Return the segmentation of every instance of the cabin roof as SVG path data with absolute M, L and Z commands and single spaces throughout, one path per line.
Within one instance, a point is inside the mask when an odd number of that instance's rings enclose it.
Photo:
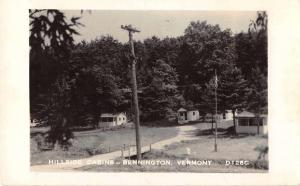
M 180 112 L 186 112 L 187 110 L 183 108 L 181 108 L 177 111 Z
M 236 117 L 256 117 L 256 115 L 254 113 L 246 111 L 244 111 L 242 112 L 237 114 Z M 262 114 L 261 113 L 260 117 L 265 117 L 268 115 Z
M 111 113 L 104 113 L 99 116 L 101 117 L 114 117 L 117 116 Z
M 176 112 L 186 112 L 199 111 L 196 109 L 189 109 L 189 110 L 182 108 L 181 108 Z
M 121 112 L 122 113 L 115 113 L 117 114 L 109 113 L 103 113 L 99 116 L 102 117 L 116 117 L 121 114 L 124 114 L 125 116 L 125 114 Z

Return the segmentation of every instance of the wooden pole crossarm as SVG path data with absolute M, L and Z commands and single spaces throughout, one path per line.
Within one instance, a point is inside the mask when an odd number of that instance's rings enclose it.
M 121 28 L 130 32 L 141 32 L 135 28 L 132 27 L 132 25 L 124 25 L 126 26 L 122 25 L 121 24 Z

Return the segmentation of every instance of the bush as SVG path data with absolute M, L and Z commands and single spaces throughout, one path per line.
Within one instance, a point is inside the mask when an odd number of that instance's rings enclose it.
M 108 153 L 108 149 L 104 148 L 87 148 L 85 149 L 86 151 L 90 156 L 95 155 L 101 154 Z
M 255 161 L 250 161 L 250 164 L 246 167 L 248 168 L 261 169 L 268 170 L 269 168 L 268 164 L 269 165 L 267 160 L 257 160 Z
M 63 127 L 57 126 L 58 127 L 54 127 L 49 131 L 49 135 L 47 139 L 48 141 L 53 143 L 54 144 L 58 141 L 59 144 L 63 146 L 67 145 L 67 141 L 71 138 L 75 137 L 74 136 L 71 130 L 67 127 Z

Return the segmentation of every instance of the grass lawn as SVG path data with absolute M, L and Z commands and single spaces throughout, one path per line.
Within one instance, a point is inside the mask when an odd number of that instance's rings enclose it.
M 50 130 L 50 129 L 49 125 L 48 127 L 30 127 L 30 134 L 33 135 L 40 133 L 44 133 Z
M 135 133 L 134 128 L 123 128 L 113 131 L 108 131 L 94 130 L 79 132 L 74 132 L 75 139 L 72 147 L 67 151 L 55 150 L 45 151 L 41 152 L 37 150 L 36 142 L 34 138 L 31 138 L 31 165 L 39 164 L 43 164 L 48 163 L 48 160 L 58 160 L 73 159 L 77 159 L 90 156 L 90 151 L 93 149 L 100 149 L 104 152 L 113 151 L 118 150 L 123 147 L 123 144 L 130 145 L 128 144 L 135 145 Z M 142 126 L 140 131 L 142 137 L 141 142 L 143 146 L 151 144 L 161 140 L 166 139 L 173 137 L 177 135 L 177 129 L 174 127 L 156 127 L 158 128 L 150 127 L 146 127 Z
M 92 131 L 80 132 L 76 132 L 74 133 L 76 140 L 75 146 L 79 146 L 81 148 L 95 148 L 100 147 L 106 149 L 110 148 L 110 151 L 114 151 L 119 150 L 125 145 L 135 145 L 135 132 L 134 128 L 124 128 L 114 131 L 105 131 L 105 132 L 97 130 Z M 141 141 L 141 145 L 143 146 L 151 144 L 161 140 L 170 138 L 176 136 L 177 132 L 177 129 L 173 127 L 163 127 L 157 128 L 153 127 L 143 127 L 143 125 L 140 129 L 141 137 L 142 135 Z
M 166 153 L 173 154 L 181 156 L 188 156 L 192 158 L 209 159 L 233 159 L 231 160 L 243 159 L 256 160 L 261 152 L 257 148 L 264 147 L 268 147 L 268 140 L 267 136 L 258 136 L 254 135 L 242 134 L 234 135 L 234 130 L 232 121 L 225 121 L 218 124 L 218 131 L 217 146 L 218 152 L 214 152 L 214 145 L 215 137 L 214 133 L 211 133 L 211 124 L 199 124 L 193 125 L 198 129 L 191 131 L 189 135 L 197 136 L 196 140 L 183 141 L 175 143 L 168 145 L 164 151 Z M 187 148 L 191 150 L 188 155 Z M 268 155 L 264 157 L 268 160 Z
M 214 146 L 213 139 L 211 136 L 201 137 L 197 140 L 185 141 L 178 143 L 174 143 L 166 147 L 166 150 L 153 151 L 143 154 L 143 160 L 147 159 L 154 160 L 172 160 L 172 166 L 158 166 L 144 165 L 140 166 L 136 165 L 91 165 L 82 167 L 77 170 L 83 171 L 110 172 L 188 172 L 211 173 L 266 173 L 268 170 L 268 155 L 265 160 L 258 160 L 259 152 L 255 148 L 261 146 L 267 146 L 267 140 L 265 137 L 257 136 L 249 136 L 241 138 L 220 138 L 218 141 L 218 152 L 214 152 Z M 183 166 L 176 163 L 177 160 L 186 160 L 184 159 L 195 160 L 212 160 L 212 165 L 205 165 L 197 166 L 193 165 Z M 250 164 L 246 166 L 232 165 L 225 165 L 225 160 L 247 160 Z M 191 153 L 187 154 L 186 148 L 191 148 Z
M 166 146 L 164 150 L 156 150 L 143 154 L 143 159 L 160 160 L 172 160 L 172 166 L 158 166 L 144 165 L 140 166 L 134 165 L 93 165 L 82 167 L 78 170 L 105 172 L 117 172 L 121 171 L 128 172 L 136 172 L 134 171 L 143 172 L 206 172 L 210 173 L 227 172 L 241 172 L 245 173 L 258 172 L 267 172 L 268 168 L 268 155 L 267 153 L 264 159 L 258 159 L 260 152 L 258 149 L 268 147 L 268 138 L 265 136 L 258 136 L 240 135 L 236 136 L 232 134 L 232 124 L 225 122 L 219 124 L 219 136 L 217 140 L 218 148 L 217 152 L 214 151 L 214 136 L 210 131 L 210 124 L 199 124 L 193 125 L 197 128 L 193 131 L 189 131 L 189 135 L 197 136 L 198 139 L 194 140 L 182 141 L 170 144 L 171 145 Z M 208 166 L 207 165 L 197 166 L 183 166 L 176 163 L 177 160 L 186 160 L 184 159 L 195 160 L 212 160 L 213 164 Z M 244 160 L 249 161 L 249 165 L 245 166 L 235 165 L 225 165 L 225 160 Z
M 258 172 L 267 172 L 268 168 L 268 153 L 260 159 L 257 158 L 262 154 L 262 149 L 268 148 L 268 140 L 267 136 L 234 135 L 232 122 L 227 122 L 218 123 L 218 136 L 217 140 L 218 148 L 217 152 L 214 151 L 214 135 L 211 130 L 211 123 L 194 123 L 192 129 L 179 134 L 192 137 L 187 140 L 177 141 L 165 146 L 164 150 L 154 150 L 143 154 L 143 160 L 168 160 L 172 161 L 171 166 L 149 165 L 124 165 L 120 164 L 114 165 L 90 165 L 79 168 L 76 170 L 83 171 L 112 172 L 205 172 L 209 173 L 228 172 L 241 172 L 245 173 Z M 111 151 L 118 150 L 125 144 L 135 144 L 135 134 L 133 128 L 123 128 L 115 131 L 108 131 L 94 130 L 78 132 L 74 132 L 75 138 L 74 145 L 67 151 L 49 151 L 41 152 L 35 151 L 34 145 L 34 139 L 32 139 L 31 160 L 31 165 L 36 164 L 47 163 L 49 159 L 57 160 L 72 159 L 78 159 L 84 157 L 90 156 L 89 149 L 108 149 L 109 146 Z M 176 128 L 171 126 L 165 127 L 151 127 L 141 126 L 142 144 L 143 146 L 176 136 L 178 132 Z M 196 161 L 212 161 L 212 165 L 181 165 L 177 162 L 186 159 Z M 226 160 L 233 161 L 241 160 L 250 162 L 247 166 L 233 165 L 225 165 Z M 120 158 L 114 161 L 122 161 Z
M 260 153 L 256 148 L 262 146 L 267 146 L 268 142 L 267 138 L 259 136 L 246 136 L 239 138 L 217 138 L 218 151 L 216 153 L 214 150 L 214 136 L 206 136 L 204 137 L 199 137 L 199 139 L 190 141 L 183 141 L 178 143 L 174 143 L 168 146 L 164 152 L 171 154 L 182 155 L 187 155 L 187 148 L 190 148 L 189 157 L 193 158 L 206 159 L 218 159 L 237 160 L 241 159 L 248 160 L 256 160 Z M 265 159 L 268 159 L 267 155 Z

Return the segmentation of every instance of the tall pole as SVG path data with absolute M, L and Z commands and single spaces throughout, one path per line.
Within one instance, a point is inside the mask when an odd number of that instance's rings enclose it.
M 216 114 L 215 121 L 215 140 L 214 149 L 216 153 L 217 151 L 217 127 L 218 129 L 217 120 L 217 90 L 218 84 L 217 73 L 215 69 L 215 116 Z
M 131 49 L 131 54 L 133 58 L 131 66 L 132 84 L 133 99 L 134 105 L 135 116 L 134 121 L 135 125 L 136 141 L 137 156 L 137 160 L 141 160 L 141 145 L 140 140 L 141 142 L 140 131 L 140 126 L 139 113 L 138 98 L 137 89 L 136 70 L 136 64 L 137 62 L 134 50 L 134 45 L 132 37 L 132 34 L 135 32 L 141 32 L 131 27 L 131 25 L 125 26 L 122 25 L 121 28 L 128 31 L 129 35 L 129 42 Z

